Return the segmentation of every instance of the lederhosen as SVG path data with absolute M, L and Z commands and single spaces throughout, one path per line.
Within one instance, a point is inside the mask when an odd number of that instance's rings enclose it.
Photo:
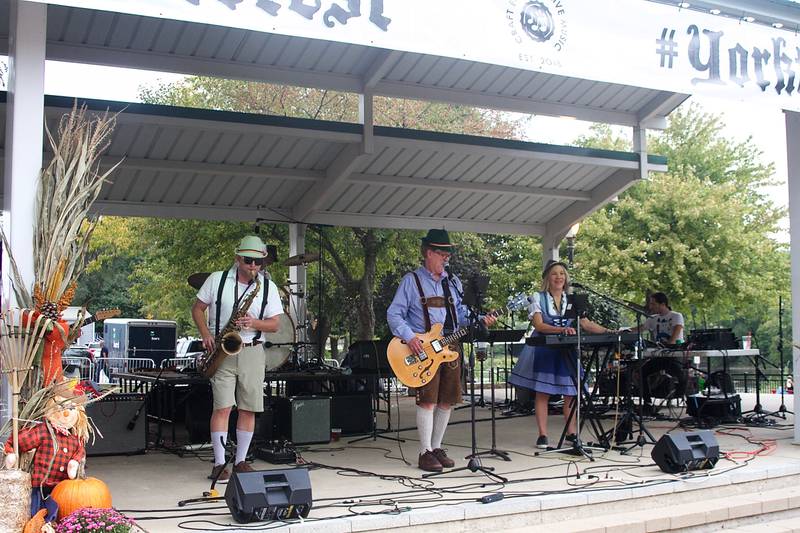
M 430 382 L 424 386 L 416 389 L 416 404 L 457 404 L 462 401 L 461 388 L 461 363 L 460 358 L 458 360 L 440 365 L 439 370 Z M 437 296 L 429 297 L 425 296 L 418 274 L 412 272 L 420 295 L 420 304 L 423 310 L 426 331 L 430 331 L 432 325 L 429 312 L 429 307 L 445 307 L 447 312 L 443 331 L 447 333 L 455 331 L 457 324 L 455 301 L 451 294 L 448 278 L 442 278 L 442 284 L 444 297 Z M 460 344 L 452 347 L 461 353 Z

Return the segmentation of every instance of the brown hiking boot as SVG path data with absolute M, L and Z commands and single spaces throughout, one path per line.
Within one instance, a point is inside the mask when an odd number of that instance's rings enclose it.
M 431 452 L 436 458 L 438 460 L 442 467 L 447 468 L 453 468 L 455 465 L 454 461 L 448 457 L 444 449 L 438 448 Z
M 418 465 L 420 469 L 425 471 L 432 472 L 442 472 L 442 465 L 434 454 L 430 451 L 427 451 L 419 456 Z
M 230 475 L 229 471 L 226 469 L 224 464 L 213 466 L 211 473 L 207 478 L 221 482 L 229 480 Z
M 255 470 L 245 461 L 243 461 L 238 463 L 233 467 L 233 471 L 236 473 L 241 473 L 252 472 Z

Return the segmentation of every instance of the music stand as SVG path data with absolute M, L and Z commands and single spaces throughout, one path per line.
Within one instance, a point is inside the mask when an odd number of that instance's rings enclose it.
M 474 275 L 465 284 L 461 302 L 470 307 L 470 334 L 466 340 L 469 342 L 468 367 L 471 386 L 470 394 L 471 404 L 471 454 L 465 457 L 469 460 L 467 466 L 451 469 L 446 471 L 424 474 L 423 479 L 468 470 L 474 473 L 480 472 L 501 483 L 507 483 L 507 479 L 493 472 L 494 467 L 486 467 L 482 465 L 478 456 L 477 446 L 475 398 L 475 356 L 472 343 L 475 339 L 475 333 L 478 329 L 478 317 L 485 291 L 488 287 L 489 281 L 488 276 Z
M 524 336 L 525 330 L 490 330 L 488 339 L 489 345 L 489 352 L 492 356 L 491 372 L 490 376 L 491 394 L 491 449 L 474 454 L 477 456 L 486 455 L 491 455 L 499 457 L 505 461 L 512 461 L 508 452 L 496 449 L 496 416 L 495 411 L 496 407 L 495 398 L 495 390 L 493 346 L 497 342 L 507 343 L 510 342 L 518 342 Z
M 577 342 L 575 360 L 575 373 L 572 377 L 576 387 L 576 393 L 573 406 L 568 416 L 559 443 L 560 447 L 563 443 L 565 434 L 574 414 L 576 421 L 576 431 L 575 438 L 570 446 L 535 453 L 536 456 L 552 453 L 568 452 L 574 455 L 583 456 L 591 461 L 595 461 L 591 451 L 607 451 L 603 448 L 588 446 L 583 444 L 580 437 L 581 429 L 581 408 L 583 381 L 581 374 L 581 349 L 582 329 L 580 323 L 588 308 L 588 296 L 584 294 L 567 294 L 567 307 L 564 314 L 564 318 L 575 319 L 577 336 Z M 563 353 L 566 360 L 570 362 L 569 353 Z

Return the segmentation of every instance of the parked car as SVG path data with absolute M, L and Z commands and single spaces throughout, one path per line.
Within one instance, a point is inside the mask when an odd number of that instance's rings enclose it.
M 90 379 L 94 376 L 90 376 L 91 368 L 91 362 L 93 358 L 91 351 L 86 347 L 70 347 L 65 350 L 62 355 L 62 366 L 65 377 L 69 378 Z

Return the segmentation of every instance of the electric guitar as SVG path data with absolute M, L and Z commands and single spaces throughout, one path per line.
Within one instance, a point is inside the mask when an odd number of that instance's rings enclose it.
M 70 330 L 69 343 L 73 342 L 80 336 L 82 327 L 96 322 L 101 321 L 121 315 L 121 310 L 117 308 L 112 308 L 110 309 L 105 309 L 96 311 L 93 316 L 85 319 L 79 324 L 77 322 L 73 324 Z
M 442 335 L 443 324 L 435 323 L 427 333 L 417 334 L 423 345 L 423 352 L 414 354 L 405 341 L 397 337 L 393 338 L 387 348 L 387 359 L 398 380 L 407 386 L 416 388 L 424 386 L 432 380 L 442 363 L 456 361 L 460 356 L 459 352 L 450 349 L 450 345 L 456 342 L 468 333 L 470 327 L 463 327 L 446 336 Z M 505 307 L 491 312 L 487 316 L 495 317 L 527 307 L 528 301 L 526 295 L 520 294 L 511 297 Z

